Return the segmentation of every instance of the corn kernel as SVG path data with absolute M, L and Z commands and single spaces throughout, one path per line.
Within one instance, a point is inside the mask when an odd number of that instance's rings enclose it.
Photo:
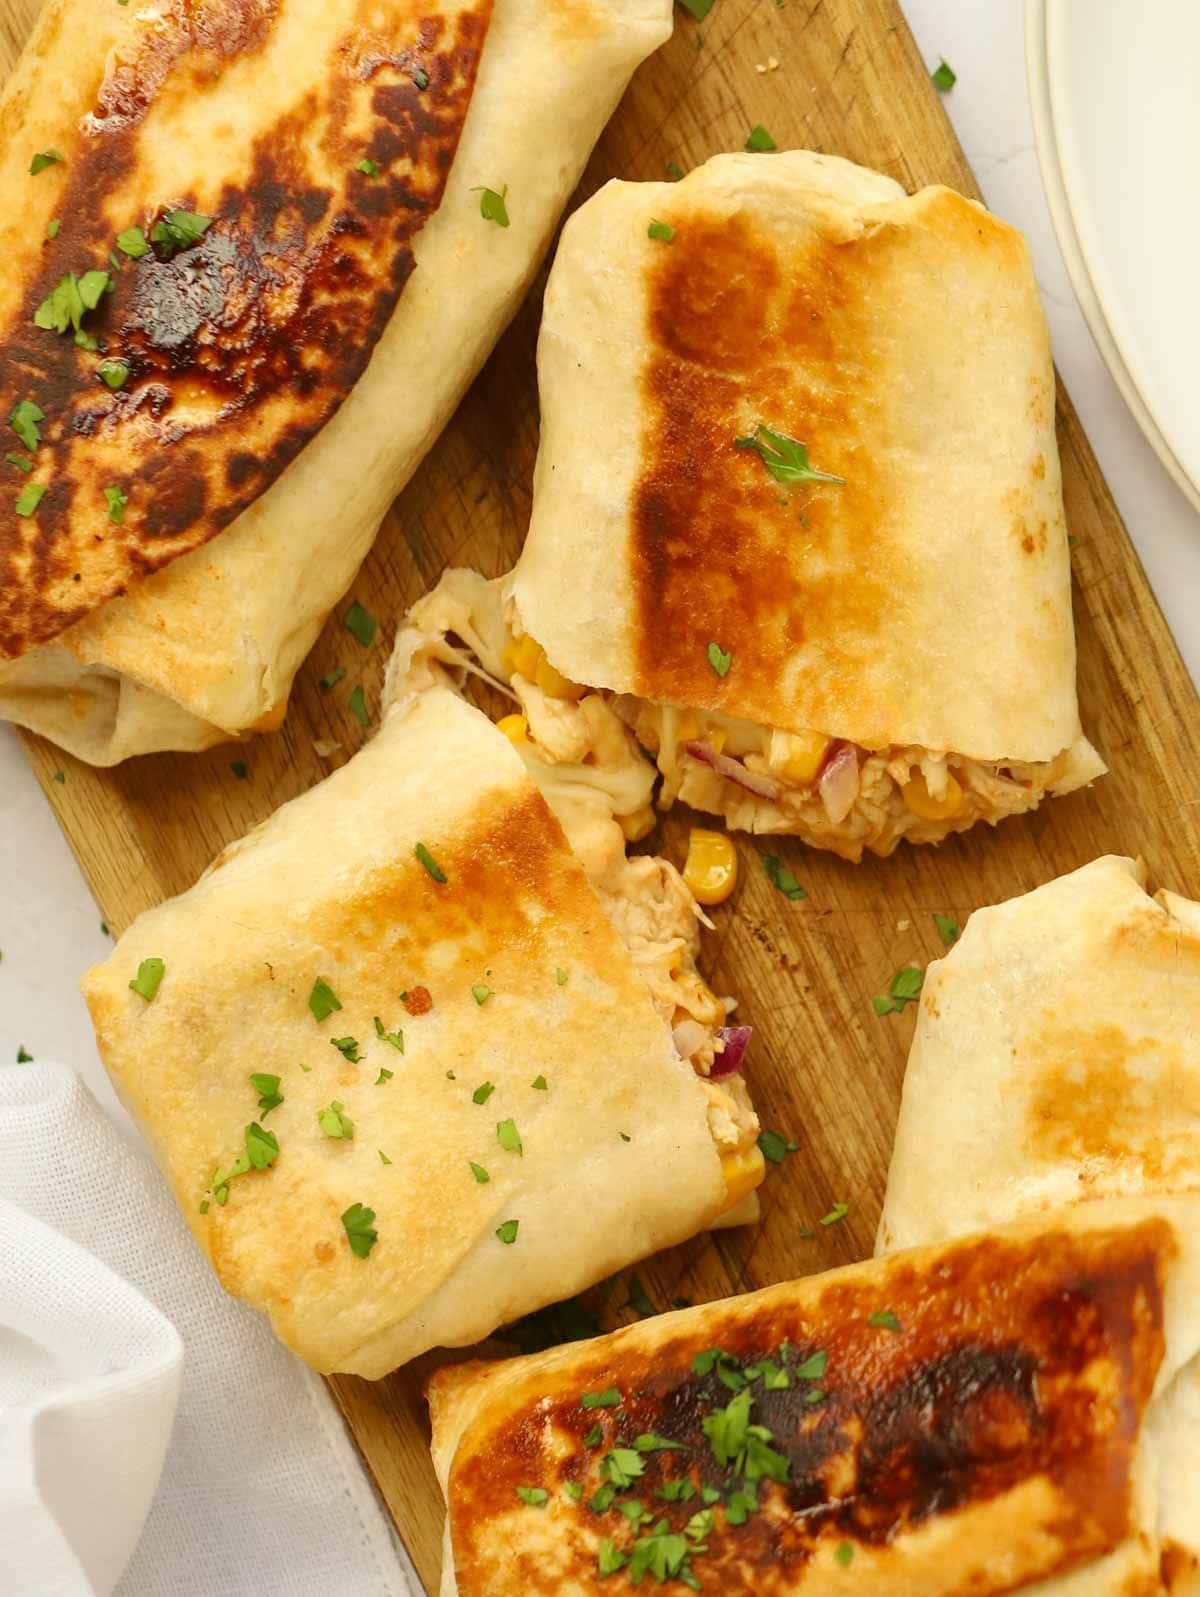
M 765 1176 L 765 1158 L 755 1143 L 747 1147 L 722 1155 L 722 1172 L 726 1187 L 726 1200 L 722 1212 L 733 1208 L 761 1184 Z
M 729 838 L 722 833 L 702 828 L 693 828 L 690 834 L 688 852 L 683 873 L 683 880 L 699 904 L 711 906 L 721 903 L 728 898 L 736 886 L 738 874 L 737 855 Z
M 540 645 L 529 634 L 509 641 L 503 653 L 503 664 L 510 677 L 519 674 L 529 680 L 534 680 L 536 670 L 543 653 Z
M 526 741 L 528 730 L 528 723 L 525 716 L 514 713 L 501 718 L 496 724 L 497 728 L 515 744 Z
M 953 774 L 948 773 L 944 795 L 936 797 L 931 794 L 924 777 L 920 771 L 915 771 L 907 784 L 901 788 L 903 800 L 908 809 L 922 819 L 933 821 L 950 819 L 962 809 L 965 799 L 963 788 Z
M 786 780 L 799 785 L 808 785 L 815 781 L 826 759 L 832 740 L 822 734 L 810 731 L 792 733 L 775 730 L 771 733 L 768 757 L 768 764 L 774 772 Z
M 543 653 L 537 663 L 534 673 L 534 679 L 538 687 L 549 697 L 560 700 L 576 701 L 583 695 L 584 688 L 562 675 L 551 663 Z
M 641 841 L 651 833 L 657 823 L 656 811 L 648 805 L 639 810 L 619 818 L 619 823 L 627 841 L 633 843 Z

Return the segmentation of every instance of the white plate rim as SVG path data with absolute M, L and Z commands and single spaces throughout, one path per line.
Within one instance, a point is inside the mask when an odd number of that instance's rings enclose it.
M 1034 135 L 1048 208 L 1071 283 L 1100 353 L 1129 408 L 1166 469 L 1193 506 L 1200 511 L 1200 487 L 1187 472 L 1137 379 L 1137 362 L 1129 353 L 1133 341 L 1126 328 L 1124 341 L 1119 336 L 1123 324 L 1115 312 L 1116 299 L 1110 288 L 1106 298 L 1104 271 L 1093 269 L 1087 247 L 1088 227 L 1079 219 L 1086 209 L 1073 195 L 1068 181 L 1069 159 L 1065 155 L 1054 113 L 1050 43 L 1051 11 L 1062 11 L 1054 0 L 1026 0 L 1026 68 Z M 1077 197 L 1080 186 L 1077 179 L 1073 187 Z

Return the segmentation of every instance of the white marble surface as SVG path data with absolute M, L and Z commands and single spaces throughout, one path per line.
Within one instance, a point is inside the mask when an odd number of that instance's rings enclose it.
M 1056 357 L 1157 593 L 1194 676 L 1200 681 L 1200 520 L 1172 484 L 1126 410 L 1096 351 L 1073 298 L 1043 199 L 1025 88 L 1022 0 L 908 0 L 907 13 L 923 54 L 932 67 L 943 54 L 959 75 L 946 104 L 991 207 L 1024 229 L 1031 238 L 1053 333 Z M 100 916 L 10 731 L 0 727 L 0 1061 L 12 1060 L 21 1045 L 37 1057 L 61 1059 L 80 1067 L 110 1105 L 78 987 L 78 975 L 110 946 L 100 930 Z

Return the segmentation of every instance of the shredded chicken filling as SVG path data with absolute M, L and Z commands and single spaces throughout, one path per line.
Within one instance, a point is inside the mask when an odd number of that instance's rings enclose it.
M 672 1029 L 676 1050 L 704 1080 L 710 1131 L 722 1156 L 752 1151 L 759 1125 L 744 1084 L 737 1073 L 709 1079 L 725 1045 L 719 1034 L 733 1005 L 714 994 L 696 969 L 700 924 L 710 924 L 672 864 L 656 856 L 626 856 L 626 842 L 648 832 L 654 821 L 652 798 L 657 774 L 607 694 L 584 692 L 543 668 L 541 685 L 530 652 L 525 659 L 534 675 L 513 668 L 514 637 L 505 622 L 501 585 L 466 571 L 451 571 L 411 612 L 389 667 L 388 696 L 393 699 L 440 684 L 460 690 L 471 676 L 483 679 L 511 699 L 517 727 L 500 721 L 567 835 L 607 914 L 625 942 L 660 1014 Z

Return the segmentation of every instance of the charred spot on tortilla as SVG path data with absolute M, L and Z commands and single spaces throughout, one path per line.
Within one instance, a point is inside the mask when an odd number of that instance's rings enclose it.
M 0 332 L 0 411 L 31 397 L 46 413 L 37 465 L 54 482 L 33 526 L 0 501 L 0 655 L 14 657 L 51 639 L 88 611 L 220 532 L 260 495 L 338 409 L 366 366 L 413 268 L 412 239 L 439 206 L 471 98 L 493 0 L 447 0 L 432 16 L 403 18 L 386 41 L 362 16 L 348 30 L 326 25 L 325 51 L 287 110 L 255 135 L 238 180 L 167 199 L 151 216 L 139 175 L 155 140 L 171 138 L 189 96 L 219 95 L 222 75 L 271 50 L 279 22 L 277 0 L 239 0 L 220 9 L 174 0 L 155 28 L 141 31 L 130 60 L 113 59 L 66 168 L 58 234 L 21 264 L 27 279 L 18 312 Z M 122 361 L 128 373 L 116 389 L 103 380 L 89 350 L 32 323 L 33 312 L 66 274 L 104 266 L 112 251 L 114 290 L 86 318 L 103 362 Z M 140 493 L 121 527 L 107 522 L 98 483 L 118 476 L 144 482 L 173 476 L 172 462 L 186 442 L 193 461 L 184 495 Z M 122 227 L 159 241 L 135 256 L 111 250 Z M 164 218 L 176 211 L 211 220 L 203 229 L 172 230 Z M 364 152 L 381 170 L 370 181 L 354 169 Z

